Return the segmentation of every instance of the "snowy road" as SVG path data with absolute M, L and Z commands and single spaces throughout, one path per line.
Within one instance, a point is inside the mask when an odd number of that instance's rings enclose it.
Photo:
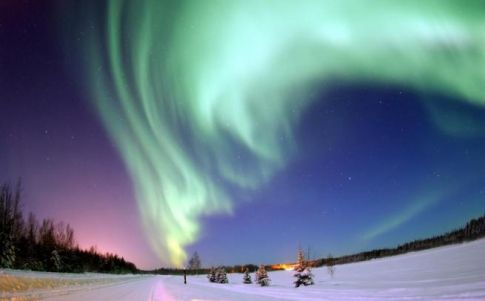
M 260 287 L 254 284 L 242 284 L 242 274 L 228 274 L 230 284 L 219 284 L 209 283 L 204 275 L 188 277 L 188 284 L 184 285 L 182 276 L 117 276 L 97 274 L 61 274 L 14 271 L 0 271 L 0 286 L 5 288 L 1 282 L 10 277 L 35 281 L 36 289 L 25 288 L 0 294 L 0 300 L 7 300 L 104 301 L 115 300 L 120 301 L 189 300 L 193 301 L 214 300 L 304 300 L 308 301 L 321 300 L 485 300 L 485 238 L 474 242 L 411 253 L 403 255 L 358 263 L 336 266 L 336 272 L 333 280 L 328 274 L 326 268 L 314 269 L 315 286 L 296 288 L 292 286 L 293 272 L 289 271 L 272 272 L 268 274 L 272 281 L 270 287 Z M 64 281 L 63 285 L 56 286 L 55 281 Z
M 152 277 L 135 279 L 128 282 L 117 284 L 100 287 L 69 294 L 64 294 L 54 297 L 48 298 L 48 300 L 117 300 L 121 301 L 142 300 L 165 300 L 169 301 L 173 300 L 164 288 L 162 280 L 159 277 L 153 276 Z
M 158 276 L 152 276 L 134 280 L 127 283 L 118 284 L 106 287 L 103 287 L 86 291 L 77 292 L 77 293 L 48 298 L 48 300 L 107 300 L 130 301 L 136 300 L 145 301 L 170 301 L 181 300 L 176 297 L 166 287 L 165 282 L 168 277 Z
M 166 301 L 191 300 L 195 301 L 212 300 L 279 300 L 266 296 L 261 296 L 253 295 L 242 298 L 241 291 L 232 289 L 228 290 L 221 289 L 222 285 L 206 285 L 206 283 L 201 281 L 204 278 L 198 277 L 194 283 L 183 285 L 181 276 L 150 276 L 137 279 L 124 283 L 95 288 L 74 293 L 62 294 L 49 297 L 43 300 L 61 301 L 102 300 L 133 301 Z

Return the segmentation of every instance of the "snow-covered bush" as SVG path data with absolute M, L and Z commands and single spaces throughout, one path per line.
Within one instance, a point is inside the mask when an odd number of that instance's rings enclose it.
M 311 273 L 311 269 L 308 267 L 301 272 L 297 272 L 294 276 L 297 278 L 294 283 L 296 288 L 303 284 L 304 286 L 313 285 L 314 283 L 313 278 L 313 274 Z
M 243 283 L 246 284 L 251 284 L 252 282 L 251 277 L 249 271 L 248 267 L 247 269 L 246 267 L 243 278 Z
M 216 282 L 216 270 L 212 267 L 210 270 L 209 274 L 207 276 L 208 280 L 213 283 Z
M 225 269 L 222 267 L 221 267 L 217 269 L 216 274 L 216 282 L 219 283 L 224 283 L 222 284 L 228 283 L 228 280 Z
M 259 269 L 257 270 L 255 278 L 256 282 L 262 286 L 268 286 L 271 280 L 270 280 L 268 275 L 263 265 L 260 265 Z

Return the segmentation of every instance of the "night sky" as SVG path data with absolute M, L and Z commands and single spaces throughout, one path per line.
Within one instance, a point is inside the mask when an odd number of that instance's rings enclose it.
M 329 2 L 319 1 L 277 2 L 227 1 L 166 3 L 162 1 L 114 1 L 104 5 L 93 1 L 1 1 L 0 12 L 0 181 L 13 183 L 22 178 L 24 211 L 70 223 L 81 247 L 97 246 L 99 250 L 117 253 L 143 268 L 183 264 L 186 256 L 198 250 L 204 265 L 285 262 L 294 260 L 297 247 L 310 248 L 310 257 L 336 256 L 381 247 L 392 247 L 404 242 L 447 232 L 485 213 L 485 96 L 484 83 L 485 54 L 485 5 L 473 0 L 463 7 L 460 1 L 408 1 L 406 6 L 370 1 L 372 12 L 357 1 Z

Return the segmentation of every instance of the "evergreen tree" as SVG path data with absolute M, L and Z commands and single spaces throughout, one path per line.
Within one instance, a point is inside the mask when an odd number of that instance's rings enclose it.
M 260 265 L 260 266 L 256 273 L 256 282 L 262 286 L 269 286 L 270 280 L 268 275 L 264 267 L 264 265 Z
M 216 282 L 219 283 L 225 284 L 228 283 L 228 280 L 226 272 L 224 268 L 225 267 L 221 267 L 217 269 L 216 274 Z
M 300 248 L 298 252 L 298 257 L 297 264 L 294 269 L 296 273 L 293 276 L 297 278 L 294 282 L 296 288 L 303 284 L 305 286 L 314 284 L 313 279 L 313 275 L 310 268 L 305 260 L 304 254 L 302 250 Z
M 7 268 L 13 268 L 15 260 L 15 247 L 13 243 L 13 240 L 11 236 L 4 233 L 0 233 L 0 239 L 1 243 L 0 248 L 0 267 Z
M 208 280 L 213 283 L 216 282 L 217 277 L 216 276 L 216 270 L 212 267 L 210 270 L 209 274 L 207 276 Z
M 243 281 L 244 284 L 251 284 L 252 282 L 251 277 L 249 272 L 249 268 L 248 270 L 247 266 L 244 272 Z
M 61 258 L 57 250 L 53 250 L 51 253 L 51 258 L 50 258 L 52 266 L 53 266 L 54 270 L 58 272 L 62 270 L 62 263 Z

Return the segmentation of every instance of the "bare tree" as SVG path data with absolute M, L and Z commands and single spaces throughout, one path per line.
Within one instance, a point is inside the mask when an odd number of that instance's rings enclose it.
M 9 185 L 5 184 L 0 188 L 0 267 L 4 267 L 8 268 L 13 267 L 16 259 L 16 245 L 23 234 L 23 220 L 20 205 L 21 184 L 19 180 L 15 193 L 11 190 Z
M 329 274 L 333 279 L 335 272 L 335 265 L 334 260 L 331 254 L 329 254 L 327 258 L 327 269 Z
M 197 271 L 197 270 L 201 269 L 201 261 L 199 256 L 197 252 L 194 252 L 194 253 L 188 262 L 188 269 Z

